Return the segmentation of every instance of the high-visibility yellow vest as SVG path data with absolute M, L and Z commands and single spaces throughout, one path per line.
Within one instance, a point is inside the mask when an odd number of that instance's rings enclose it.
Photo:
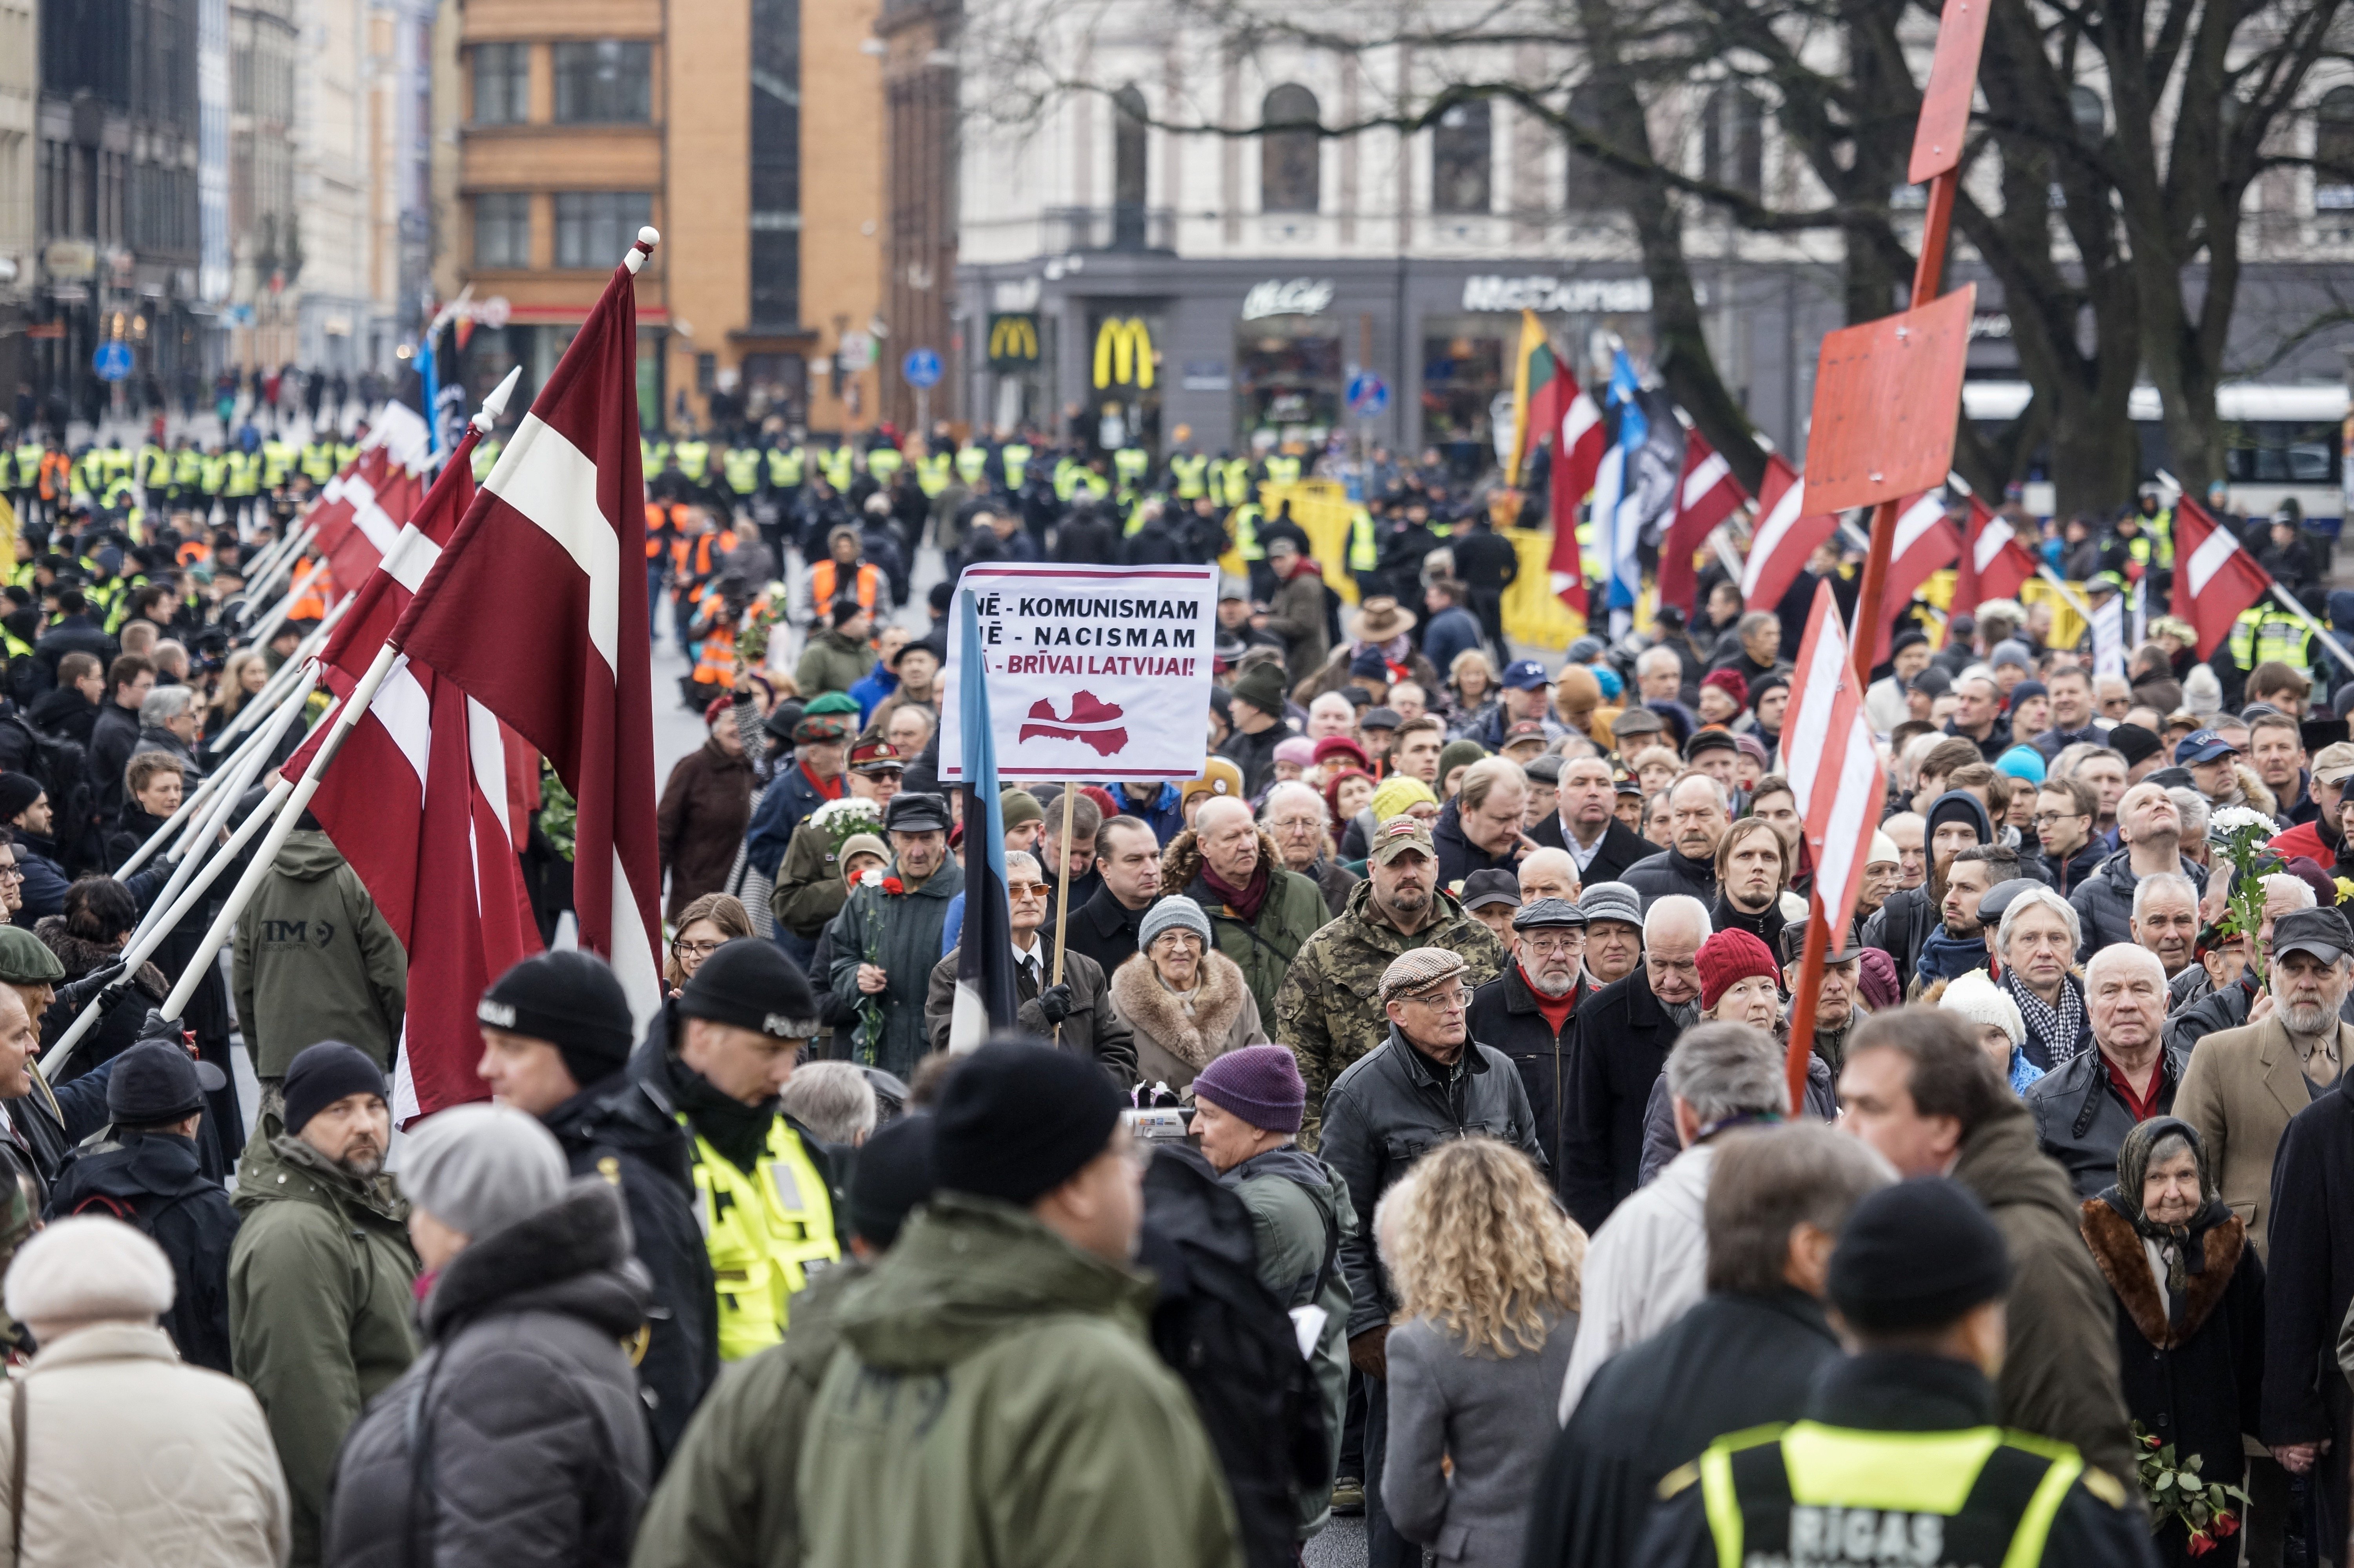
M 1351 506 L 1351 528 L 1347 556 L 1348 569 L 1353 577 L 1377 569 L 1378 549 L 1373 524 L 1369 510 L 1360 504 Z
M 30 490 L 37 482 L 41 460 L 44 453 L 44 448 L 38 442 L 20 442 L 15 450 L 16 466 L 15 487 L 21 490 Z
M 917 483 L 921 493 L 928 498 L 936 498 L 945 492 L 950 481 L 951 454 L 944 450 L 928 453 L 917 462 Z
M 201 469 L 201 489 L 207 497 L 221 495 L 228 482 L 229 469 L 229 458 L 226 452 L 214 452 L 204 455 Z
M 887 485 L 905 465 L 904 455 L 896 449 L 886 446 L 874 449 L 866 456 L 866 471 L 879 484 Z
M 140 482 L 149 488 L 161 489 L 171 482 L 172 464 L 171 454 L 160 445 L 151 442 L 142 448 L 139 456 Z
M 1080 466 L 1072 457 L 1065 456 L 1057 459 L 1054 466 L 1051 483 L 1056 497 L 1066 503 L 1070 500 L 1076 487 Z
M 737 495 L 749 495 L 758 488 L 761 454 L 755 449 L 731 446 L 725 453 L 722 460 L 723 473 L 729 489 Z
M 1847 1554 L 1840 1539 L 1821 1540 L 1827 1529 L 1851 1542 L 1868 1520 L 1873 1542 L 1858 1560 L 1975 1563 L 2020 1568 L 2042 1563 L 2052 1521 L 2078 1480 L 2102 1500 L 2122 1506 L 2124 1488 L 2104 1473 L 2087 1470 L 2078 1451 L 2067 1445 L 1990 1427 L 1930 1432 L 1861 1431 L 1802 1422 L 1733 1434 L 1712 1444 L 1690 1470 L 1672 1473 L 1662 1487 L 1670 1494 L 1696 1470 L 1705 1514 L 1720 1563 L 1823 1561 Z
M 204 454 L 192 445 L 179 449 L 174 455 L 172 482 L 183 487 L 196 486 L 199 482 L 203 472 Z
M 331 444 L 313 440 L 303 446 L 300 460 L 300 470 L 316 485 L 323 485 L 334 473 L 334 454 Z
M 829 484 L 837 492 L 847 492 L 853 478 L 854 451 L 845 443 L 818 457 L 819 465 Z
M 955 455 L 954 463 L 959 479 L 969 488 L 977 487 L 984 479 L 988 456 L 987 448 L 978 445 L 969 445 L 960 450 Z
M 1234 508 L 1229 514 L 1230 532 L 1234 551 L 1246 562 L 1265 558 L 1265 552 L 1259 543 L 1256 526 L 1262 512 L 1256 503 L 1246 503 Z
M 1150 467 L 1150 455 L 1140 448 L 1123 447 L 1113 453 L 1115 471 L 1119 487 L 1124 492 L 1132 491 L 1141 482 Z
M 2309 674 L 2311 636 L 2305 625 L 2285 611 L 2266 604 L 2258 604 L 2236 618 L 2226 643 L 2234 666 L 2252 673 L 2257 664 L 2276 661 Z
M 1206 478 L 1210 461 L 1204 455 L 1181 453 L 1171 456 L 1167 461 L 1167 466 L 1175 484 L 1175 493 L 1179 499 L 1190 501 L 1206 493 Z
M 752 1172 L 742 1171 L 697 1134 L 691 1139 L 697 1212 L 716 1279 L 720 1360 L 738 1361 L 781 1342 L 788 1324 L 790 1299 L 806 1287 L 811 1277 L 840 1260 L 829 1190 L 793 1128 L 779 1115 L 771 1124 L 765 1151 Z
M 1252 499 L 1253 493 L 1248 459 L 1228 459 L 1213 466 L 1213 477 L 1215 489 L 1213 498 L 1217 504 L 1228 507 L 1238 506 Z
M 1302 465 L 1299 458 L 1278 453 L 1269 455 L 1264 463 L 1268 482 L 1279 484 L 1296 483 L 1300 477 Z
M 701 483 L 708 471 L 710 444 L 700 440 L 678 442 L 672 450 L 681 471 L 691 482 Z
M 258 493 L 260 475 L 260 461 L 258 453 L 248 453 L 238 450 L 230 452 L 227 493 L 232 497 L 249 497 Z
M 767 458 L 769 482 L 776 488 L 796 488 L 802 485 L 806 455 L 801 447 L 769 449 Z
M 335 446 L 334 455 L 335 471 L 348 467 L 357 458 L 359 450 L 357 443 L 346 440 L 339 440 Z
M 495 436 L 486 436 L 476 444 L 470 460 L 470 464 L 474 477 L 478 482 L 487 478 L 503 450 L 503 440 Z
M 273 491 L 282 487 L 293 470 L 297 452 L 290 444 L 275 440 L 264 441 L 261 450 L 261 484 Z
M 1008 442 L 1000 449 L 1000 456 L 1007 489 L 1017 491 L 1022 488 L 1026 472 L 1026 467 L 1034 453 L 1033 448 L 1025 442 Z
M 134 461 L 133 453 L 112 446 L 99 455 L 100 470 L 103 481 L 110 482 L 118 479 L 129 479 L 133 471 Z

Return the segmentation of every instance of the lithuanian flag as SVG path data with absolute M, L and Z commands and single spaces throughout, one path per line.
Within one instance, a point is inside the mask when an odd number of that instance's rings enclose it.
M 1547 335 L 1535 313 L 1524 309 L 1522 313 L 1520 337 L 1514 353 L 1513 376 L 1514 409 L 1512 440 L 1506 475 L 1508 483 L 1519 485 L 1524 461 L 1532 454 L 1534 441 L 1552 427 L 1558 417 L 1562 370 Z

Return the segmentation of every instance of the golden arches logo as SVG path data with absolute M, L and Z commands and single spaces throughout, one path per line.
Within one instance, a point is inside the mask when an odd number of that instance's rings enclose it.
M 1131 384 L 1140 390 L 1152 387 L 1154 381 L 1153 352 L 1150 332 L 1141 317 L 1107 317 L 1099 326 L 1094 348 L 1093 384 L 1098 388 Z
M 1036 362 L 1040 357 L 1040 344 L 1035 318 L 1026 314 L 1004 314 L 992 317 L 988 342 L 988 355 L 993 362 Z

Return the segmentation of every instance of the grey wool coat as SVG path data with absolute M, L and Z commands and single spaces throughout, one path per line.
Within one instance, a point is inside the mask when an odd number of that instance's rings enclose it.
M 834 996 L 854 1005 L 861 1000 L 856 976 L 871 941 L 875 948 L 874 959 L 886 971 L 884 1033 L 875 1065 L 904 1079 L 928 1050 L 925 1011 L 932 970 L 940 959 L 942 933 L 949 902 L 964 888 L 963 869 L 951 858 L 919 888 L 895 895 L 879 887 L 858 886 L 829 927 L 834 957 L 827 980 Z
M 1509 1359 L 1467 1349 L 1463 1341 L 1427 1319 L 1410 1319 L 1394 1328 L 1386 1340 L 1388 1436 L 1381 1496 L 1390 1517 L 1404 1538 L 1428 1547 L 1444 1568 L 1520 1568 L 1534 1489 L 1558 1431 L 1554 1408 L 1578 1325 L 1576 1312 L 1551 1317 L 1543 1351 L 1520 1350 Z M 1452 1458 L 1452 1477 L 1442 1470 L 1442 1458 Z

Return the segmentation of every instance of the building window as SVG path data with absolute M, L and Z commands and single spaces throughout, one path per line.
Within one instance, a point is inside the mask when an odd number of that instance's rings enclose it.
M 1760 100 L 1741 87 L 1724 86 L 1712 92 L 1706 101 L 1702 122 L 1702 150 L 1704 177 L 1713 183 L 1755 196 L 1761 196 L 1763 181 L 1763 113 Z
M 1319 104 L 1314 93 L 1297 83 L 1281 85 L 1269 91 L 1263 100 L 1261 143 L 1261 209 L 1269 213 L 1314 213 L 1319 209 L 1320 195 L 1320 137 L 1318 128 Z
M 1115 250 L 1134 250 L 1145 248 L 1148 186 L 1148 108 L 1141 91 L 1131 82 L 1114 95 L 1113 245 Z
M 584 43 L 559 43 L 553 46 L 556 95 L 554 118 L 560 122 L 642 122 L 651 120 L 651 44 L 601 39 Z
M 757 327 L 792 330 L 800 326 L 801 0 L 752 0 L 750 17 L 750 320 Z
M 472 122 L 482 125 L 518 124 L 528 121 L 529 91 L 528 46 L 521 43 L 478 44 L 472 48 Z
M 1567 207 L 1574 213 L 1600 216 L 1625 210 L 1630 204 L 1637 186 L 1634 180 L 1580 150 L 1574 143 L 1568 154 Z M 1573 92 L 1567 111 L 1571 124 L 1606 143 L 1607 135 L 1601 124 L 1601 107 L 1596 94 L 1588 88 Z
M 639 229 L 651 222 L 651 198 L 647 193 L 559 193 L 556 197 L 556 267 L 569 269 L 609 269 L 619 264 Z
M 474 266 L 480 269 L 518 269 L 531 266 L 531 196 L 521 192 L 480 195 L 473 198 Z
M 2315 204 L 2317 210 L 2342 212 L 2354 209 L 2354 87 L 2338 87 L 2324 96 L 2317 108 L 2315 156 Z
M 1483 215 L 1490 212 L 1491 200 L 1491 111 L 1489 101 L 1481 99 L 1450 105 L 1441 114 L 1432 135 L 1432 201 L 1434 212 L 1453 215 Z

